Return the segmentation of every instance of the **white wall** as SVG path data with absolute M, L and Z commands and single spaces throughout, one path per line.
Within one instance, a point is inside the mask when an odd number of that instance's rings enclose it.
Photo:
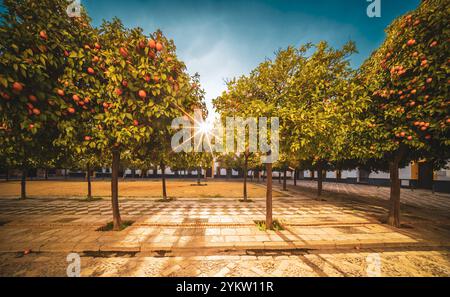
M 409 165 L 403 168 L 400 168 L 399 173 L 399 178 L 402 179 L 411 179 L 411 166 Z M 369 178 L 378 179 L 389 179 L 390 177 L 390 176 L 389 172 L 384 172 L 380 171 L 378 172 L 374 172 L 370 173 Z
M 336 178 L 336 172 L 334 171 L 327 171 L 326 174 L 326 178 Z
M 311 176 L 311 171 L 309 170 L 305 170 L 304 173 L 304 177 L 306 178 L 310 178 Z
M 450 170 L 444 170 L 437 171 L 435 177 L 436 180 L 445 181 L 450 181 Z
M 435 172 L 435 180 L 450 181 L 450 169 L 444 169 Z M 407 180 L 411 179 L 411 166 L 409 165 L 399 170 L 399 175 L 400 179 Z M 358 178 L 358 170 L 356 169 L 354 170 L 345 170 L 341 172 L 342 179 L 349 178 Z M 370 173 L 369 178 L 374 179 L 389 179 L 389 173 L 380 171 L 379 173 L 374 172 Z M 326 178 L 336 178 L 336 171 L 326 171 Z M 311 175 L 311 172 L 308 170 L 303 171 L 303 176 L 308 179 Z M 227 172 L 226 168 L 220 168 L 220 176 L 226 176 Z M 175 174 L 170 168 L 166 168 L 165 173 L 171 175 Z M 287 170 L 287 178 L 293 178 L 293 172 Z M 273 171 L 273 176 L 277 178 L 280 173 L 283 176 L 282 172 Z M 126 169 L 125 171 L 128 176 L 132 173 L 131 169 Z M 232 170 L 232 175 L 235 176 L 239 175 L 238 171 Z M 147 171 L 147 174 L 152 175 L 154 170 L 151 169 Z M 140 175 L 142 170 L 136 169 L 136 175 Z M 102 172 L 105 173 L 107 172 L 107 168 L 102 168 Z M 191 172 L 194 176 L 198 173 L 195 170 Z M 250 170 L 248 174 L 251 175 L 254 173 Z M 158 168 L 158 174 L 161 174 L 161 170 Z M 447 164 L 448 167 L 450 167 L 450 160 Z M 317 179 L 317 172 L 315 172 L 315 176 Z M 204 174 L 205 170 L 202 170 L 202 174 Z M 112 172 L 110 168 L 108 172 Z
M 409 165 L 405 167 L 400 169 L 399 172 L 399 178 L 402 179 L 411 179 L 411 165 Z
M 341 174 L 343 179 L 346 178 L 357 178 L 358 174 L 358 170 L 353 170 L 349 171 L 345 170 L 341 172 L 343 173 Z
M 370 173 L 369 178 L 373 178 L 377 179 L 375 178 L 382 179 L 389 179 L 389 173 L 380 171 L 378 172 L 374 172 Z
M 449 181 L 450 181 L 450 169 L 443 169 L 438 171 L 437 171 L 435 176 L 436 180 Z M 450 160 L 448 163 L 447 161 L 447 165 L 446 167 L 450 168 Z
M 171 168 L 165 168 L 164 173 L 167 175 L 171 175 L 175 174 L 169 169 Z M 158 175 L 161 175 L 162 174 L 162 170 L 160 169 L 158 169 L 157 172 Z

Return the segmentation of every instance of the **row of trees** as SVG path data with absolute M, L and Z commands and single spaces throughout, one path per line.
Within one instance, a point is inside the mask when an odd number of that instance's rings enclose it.
M 118 176 L 121 160 L 144 167 L 157 166 L 164 168 L 166 162 L 173 161 L 176 156 L 170 154 L 171 120 L 197 108 L 204 108 L 203 98 L 198 75 L 190 77 L 183 62 L 177 58 L 175 45 L 159 30 L 146 36 L 141 28 L 126 29 L 120 20 L 104 21 L 99 28 L 92 27 L 88 16 L 83 9 L 81 17 L 71 18 L 66 15 L 67 2 L 63 0 L 28 1 L 4 0 L 5 11 L 1 14 L 0 37 L 0 121 L 1 163 L 10 168 L 23 169 L 22 184 L 22 197 L 25 197 L 26 168 L 45 168 L 58 166 L 62 168 L 83 167 L 88 171 L 95 166 L 110 166 L 112 170 L 111 188 L 114 229 L 119 229 L 121 225 L 118 197 Z
M 449 87 L 448 75 L 449 71 L 448 49 L 449 31 L 447 24 L 449 7 L 448 1 L 438 0 L 422 1 L 416 10 L 395 20 L 388 28 L 386 41 L 357 69 L 350 68 L 349 59 L 357 49 L 351 41 L 339 49 L 331 48 L 325 41 L 315 45 L 307 44 L 299 48 L 291 47 L 278 51 L 274 59 L 264 61 L 248 75 L 228 81 L 227 91 L 214 100 L 214 105 L 220 112 L 223 119 L 228 116 L 255 117 L 280 117 L 280 158 L 276 166 L 284 170 L 291 168 L 316 170 L 318 174 L 318 197 L 322 193 L 323 170 L 339 170 L 355 168 L 390 171 L 391 192 L 388 224 L 400 227 L 400 190 L 399 167 L 414 161 L 425 159 L 432 161 L 436 168 L 442 167 L 450 156 L 449 128 L 450 124 L 448 91 Z M 270 191 L 271 181 L 269 176 L 267 183 Z M 268 194 L 268 206 L 272 203 Z M 268 163 L 267 172 L 271 169 Z
M 146 36 L 140 28 L 126 29 L 118 19 L 106 21 L 98 28 L 93 28 L 85 10 L 79 18 L 69 18 L 66 13 L 67 2 L 61 0 L 4 0 L 5 12 L 1 14 L 0 41 L 0 160 L 7 168 L 22 168 L 22 197 L 26 196 L 25 185 L 27 168 L 73 167 L 90 169 L 99 166 L 112 166 L 112 202 L 115 230 L 121 225 L 118 201 L 118 175 L 120 166 L 145 169 L 170 166 L 175 169 L 210 167 L 211 155 L 202 153 L 174 154 L 170 146 L 172 119 L 198 109 L 205 109 L 198 75 L 190 77 L 183 62 L 177 58 L 175 44 L 158 31 Z M 318 174 L 318 196 L 322 191 L 323 171 L 333 169 L 339 170 L 360 167 L 372 170 L 389 170 L 391 177 L 391 206 L 388 223 L 400 226 L 399 213 L 400 187 L 398 168 L 412 160 L 429 159 L 439 168 L 449 156 L 448 129 L 449 125 L 448 78 L 448 4 L 442 0 L 423 1 L 417 10 L 396 20 L 387 30 L 386 42 L 358 69 L 351 69 L 349 59 L 357 49 L 351 41 L 340 49 L 333 49 L 325 42 L 281 49 L 273 60 L 266 60 L 248 75 L 228 81 L 226 92 L 213 102 L 223 118 L 228 116 L 280 118 L 280 159 L 274 166 L 285 173 L 289 168 L 317 170 Z M 264 169 L 259 155 L 246 150 L 240 154 L 219 156 L 221 163 L 229 167 Z M 271 226 L 271 192 L 272 164 L 266 164 L 268 213 L 266 225 Z M 244 173 L 244 201 L 247 201 L 246 177 Z M 163 175 L 163 194 L 168 198 Z

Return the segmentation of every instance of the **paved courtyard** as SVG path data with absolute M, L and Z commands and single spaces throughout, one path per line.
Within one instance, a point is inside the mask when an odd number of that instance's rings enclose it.
M 444 193 L 433 193 L 428 190 L 402 188 L 401 193 L 401 203 L 405 204 L 429 209 L 446 210 L 450 210 L 450 194 Z M 352 184 L 346 183 L 325 182 L 323 185 L 323 190 L 328 192 L 370 198 L 388 200 L 390 195 L 390 187 L 379 187 L 371 185 Z M 297 188 L 304 188 L 314 190 L 317 188 L 317 182 L 308 180 L 299 180 L 297 183 Z M 289 179 L 288 184 L 293 187 L 293 181 Z
M 323 251 L 317 252 L 275 252 L 257 255 L 226 255 L 157 257 L 140 253 L 119 253 L 99 254 L 81 253 L 81 276 L 214 276 L 223 276 L 230 277 L 234 276 L 295 277 L 302 276 L 306 277 L 329 276 L 343 277 L 352 276 L 450 276 L 450 250 L 407 250 L 397 249 L 396 251 L 376 250 L 363 250 L 359 251 L 351 250 L 332 252 Z M 25 255 L 6 253 L 0 253 L 0 275 L 17 276 L 65 276 L 68 263 L 66 259 L 67 253 L 42 253 Z M 380 265 L 378 269 L 373 265 L 378 257 Z
M 255 199 L 250 203 L 242 203 L 235 199 L 180 199 L 170 202 L 159 202 L 154 199 L 121 199 L 121 213 L 124 220 L 134 221 L 133 225 L 120 232 L 96 231 L 111 220 L 110 202 L 106 200 L 87 202 L 75 199 L 35 198 L 22 201 L 15 199 L 0 199 L 0 275 L 65 275 L 67 253 L 78 252 L 82 258 L 82 275 L 187 275 L 198 276 L 227 275 L 296 276 L 367 275 L 368 262 L 379 256 L 381 266 L 380 275 L 427 275 L 450 276 L 450 210 L 445 202 L 434 204 L 432 212 L 428 207 L 415 205 L 402 207 L 404 228 L 396 229 L 381 223 L 386 215 L 386 205 L 368 195 L 367 201 L 361 200 L 365 193 L 342 193 L 338 195 L 326 190 L 323 200 L 318 201 L 312 192 L 299 187 L 286 193 L 284 197 L 274 198 L 274 218 L 280 221 L 285 230 L 273 231 L 260 231 L 253 221 L 265 219 L 265 199 Z M 410 195 L 421 195 L 417 190 Z M 23 253 L 31 249 L 30 255 Z

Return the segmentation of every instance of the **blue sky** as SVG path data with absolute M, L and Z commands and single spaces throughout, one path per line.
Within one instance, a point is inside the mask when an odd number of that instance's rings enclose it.
M 140 26 L 148 33 L 160 28 L 170 38 L 174 39 L 179 57 L 186 62 L 189 73 L 200 73 L 203 86 L 207 93 L 207 102 L 210 108 L 211 99 L 217 97 L 225 88 L 224 79 L 246 74 L 267 57 L 271 58 L 276 50 L 291 45 L 299 46 L 304 43 L 326 40 L 333 46 L 340 46 L 349 40 L 356 42 L 359 53 L 352 58 L 352 64 L 355 68 L 380 45 L 385 36 L 384 29 L 395 18 L 418 6 L 420 0 L 381 0 L 381 18 L 369 18 L 366 14 L 367 7 L 370 3 L 365 0 L 241 0 L 197 0 L 156 0 L 152 1 L 136 0 L 117 1 L 113 0 L 81 0 L 93 20 L 94 25 L 99 25 L 103 19 L 110 19 L 117 15 L 128 27 Z

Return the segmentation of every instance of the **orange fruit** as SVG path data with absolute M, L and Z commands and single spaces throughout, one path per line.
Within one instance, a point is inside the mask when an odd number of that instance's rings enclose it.
M 147 96 L 146 92 L 144 90 L 140 90 L 138 93 L 139 97 L 141 97 L 143 99 Z
M 125 58 L 128 56 L 128 52 L 125 48 L 121 47 L 119 50 L 120 54 Z
M 23 86 L 22 84 L 18 82 L 14 82 L 12 87 L 14 91 L 19 92 L 21 92 L 23 90 Z
M 49 39 L 48 38 L 48 37 L 45 31 L 40 31 L 39 35 L 40 37 L 41 38 L 45 40 Z

